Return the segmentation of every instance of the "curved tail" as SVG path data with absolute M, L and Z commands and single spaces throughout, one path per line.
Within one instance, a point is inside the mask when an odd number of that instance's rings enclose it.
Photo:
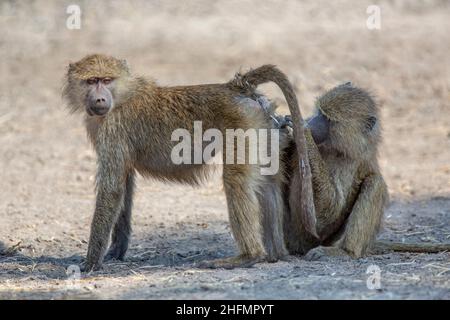
M 301 115 L 297 99 L 292 86 L 286 75 L 273 65 L 265 65 L 251 70 L 244 74 L 236 74 L 235 78 L 229 82 L 231 84 L 242 89 L 245 89 L 253 93 L 258 85 L 269 82 L 274 82 L 280 87 L 286 100 L 292 117 L 295 123 L 303 124 Z
M 316 228 L 316 218 L 313 197 L 311 169 L 309 165 L 306 141 L 304 133 L 304 121 L 301 114 L 296 95 L 292 86 L 286 75 L 274 65 L 263 65 L 244 74 L 236 74 L 235 78 L 229 82 L 230 85 L 245 91 L 249 93 L 253 93 L 258 85 L 269 82 L 273 82 L 280 87 L 287 102 L 293 122 L 294 132 L 294 138 L 299 158 L 299 162 L 298 166 L 302 180 L 300 194 L 302 199 L 301 204 L 301 208 L 290 208 L 293 213 L 298 213 L 300 220 L 304 225 L 305 229 L 312 235 L 318 238 Z

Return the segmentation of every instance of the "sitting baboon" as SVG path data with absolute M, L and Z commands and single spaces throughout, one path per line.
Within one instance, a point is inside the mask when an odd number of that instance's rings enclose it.
M 311 169 L 318 238 L 307 231 L 300 221 L 297 208 L 302 200 L 299 190 L 300 177 L 298 168 L 299 162 L 295 150 L 296 144 L 292 139 L 288 146 L 283 159 L 286 164 L 287 182 L 284 187 L 284 195 L 286 206 L 284 221 L 284 228 L 287 250 L 292 254 L 306 254 L 305 259 L 316 260 L 329 256 L 349 256 L 357 258 L 366 254 L 373 245 L 381 223 L 384 210 L 388 200 L 387 188 L 379 168 L 377 157 L 377 151 L 380 140 L 380 121 L 378 107 L 370 95 L 365 91 L 347 82 L 330 90 L 317 99 L 315 115 L 306 121 L 305 132 L 309 162 Z M 436 252 L 450 249 L 450 244 L 407 244 L 376 241 L 375 248 L 399 251 L 426 252 Z M 292 121 L 288 115 L 285 119 L 277 116 L 279 126 L 292 125 Z
M 175 129 L 183 128 L 193 134 L 194 121 L 201 121 L 204 129 L 217 128 L 224 134 L 226 129 L 273 129 L 272 121 L 263 110 L 246 111 L 238 101 L 251 96 L 258 84 L 273 81 L 282 89 L 292 114 L 296 112 L 298 106 L 295 94 L 286 76 L 273 66 L 266 65 L 251 71 L 227 83 L 190 86 L 162 87 L 145 78 L 132 76 L 125 62 L 112 57 L 97 54 L 88 56 L 69 66 L 64 91 L 69 107 L 74 111 L 85 112 L 87 132 L 96 151 L 98 160 L 96 206 L 92 222 L 87 257 L 84 268 L 87 272 L 100 268 L 112 233 L 112 241 L 108 257 L 122 260 L 127 250 L 131 227 L 130 222 L 135 171 L 147 176 L 194 185 L 206 178 L 208 170 L 206 164 L 173 164 L 170 153 L 177 142 L 170 140 Z M 281 189 L 281 173 L 272 176 L 260 174 L 261 164 L 223 164 L 223 180 L 232 232 L 238 245 L 239 256 L 205 262 L 203 266 L 231 268 L 239 266 L 247 267 L 261 261 L 274 261 L 286 255 L 282 221 L 284 206 Z
M 308 252 L 308 257 L 313 259 L 325 254 L 333 255 L 348 254 L 354 257 L 359 257 L 365 253 L 377 233 L 388 197 L 387 189 L 379 169 L 377 157 L 377 149 L 380 139 L 380 124 L 377 106 L 368 93 L 347 83 L 334 88 L 317 99 L 316 104 L 316 114 L 307 121 L 305 134 L 312 177 L 315 210 L 317 221 L 316 227 L 319 239 L 312 237 L 298 225 L 293 225 L 292 221 L 296 214 L 291 208 L 296 207 L 296 203 L 301 200 L 297 191 L 300 178 L 295 169 L 298 164 L 296 153 L 291 151 L 296 148 L 293 142 L 286 154 L 288 167 L 285 171 L 290 174 L 284 198 L 288 204 L 284 221 L 286 244 L 289 252 L 304 254 Z

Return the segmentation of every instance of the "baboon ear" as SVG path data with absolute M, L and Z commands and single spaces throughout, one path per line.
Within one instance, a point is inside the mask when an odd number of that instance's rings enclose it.
M 377 122 L 377 118 L 372 116 L 368 118 L 366 122 L 366 128 L 368 132 L 372 131 L 375 126 Z

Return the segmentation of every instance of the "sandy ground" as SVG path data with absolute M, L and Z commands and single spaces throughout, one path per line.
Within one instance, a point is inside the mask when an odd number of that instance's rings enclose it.
M 0 3 L 0 194 L 0 299 L 21 298 L 29 299 L 108 298 L 143 299 L 230 299 L 305 299 L 450 299 L 450 253 L 430 254 L 375 254 L 362 259 L 309 262 L 293 256 L 287 261 L 234 270 L 202 270 L 195 267 L 196 261 L 235 254 L 236 249 L 228 226 L 225 200 L 218 174 L 200 189 L 139 179 L 133 218 L 133 238 L 126 261 L 105 263 L 105 269 L 78 280 L 75 265 L 81 262 L 85 254 L 94 200 L 95 155 L 88 144 L 80 116 L 67 114 L 61 99 L 61 85 L 66 65 L 88 53 L 103 52 L 126 58 L 134 71 L 154 78 L 164 85 L 227 81 L 236 70 L 272 62 L 287 72 L 295 85 L 305 114 L 309 116 L 315 97 L 336 84 L 349 80 L 372 91 L 381 105 L 384 134 L 379 160 L 393 201 L 386 213 L 382 238 L 410 242 L 450 242 L 450 76 L 449 5 L 447 1 L 373 1 L 287 1 L 282 4 L 272 1 L 213 1 L 199 0 L 180 6 L 177 1 L 131 1 L 126 5 L 119 1 L 79 1 L 82 11 L 81 30 L 68 30 L 65 25 L 67 1 L 35 1 L 20 5 L 7 1 Z M 381 7 L 381 30 L 368 30 L 366 8 L 374 2 Z M 366 270 L 375 264 L 381 272 L 381 289 L 368 290 Z M 281 92 L 268 85 L 263 91 L 282 102 Z

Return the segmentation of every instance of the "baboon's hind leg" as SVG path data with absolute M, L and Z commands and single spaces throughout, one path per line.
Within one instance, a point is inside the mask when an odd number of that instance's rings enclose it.
M 199 267 L 210 268 L 224 268 L 229 269 L 237 267 L 250 267 L 254 264 L 265 260 L 266 256 L 263 241 L 263 236 L 262 219 L 256 192 L 260 183 L 259 178 L 258 166 L 242 165 L 225 165 L 223 171 L 223 179 L 228 208 L 230 224 L 234 238 L 238 245 L 239 255 L 235 257 L 206 261 L 199 263 Z
M 276 182 L 276 177 L 268 176 L 257 194 L 261 211 L 263 222 L 263 238 L 268 260 L 270 262 L 275 262 L 279 259 L 285 257 L 288 253 L 285 246 L 283 227 L 283 216 L 285 209 L 284 202 L 282 197 L 281 184 Z
M 344 250 L 352 256 L 357 258 L 363 256 L 371 246 L 378 232 L 380 227 L 385 204 L 388 196 L 387 192 L 387 188 L 383 179 L 380 175 L 373 175 L 368 177 L 363 181 L 358 198 L 348 219 L 342 236 L 335 244 Z
M 123 260 L 125 255 L 128 248 L 131 231 L 131 217 L 133 200 L 134 184 L 134 172 L 130 172 L 127 176 L 123 206 L 117 221 L 115 224 L 112 235 L 111 244 L 108 252 L 105 258 L 107 260 L 112 259 Z
M 388 196 L 387 192 L 387 188 L 383 179 L 380 175 L 371 175 L 364 180 L 361 186 L 359 195 L 345 224 L 342 235 L 329 247 L 320 246 L 313 249 L 308 252 L 305 257 L 308 260 L 321 260 L 326 256 L 340 256 L 349 255 L 355 258 L 359 258 L 365 254 L 372 244 L 378 232 L 380 226 L 385 204 Z

